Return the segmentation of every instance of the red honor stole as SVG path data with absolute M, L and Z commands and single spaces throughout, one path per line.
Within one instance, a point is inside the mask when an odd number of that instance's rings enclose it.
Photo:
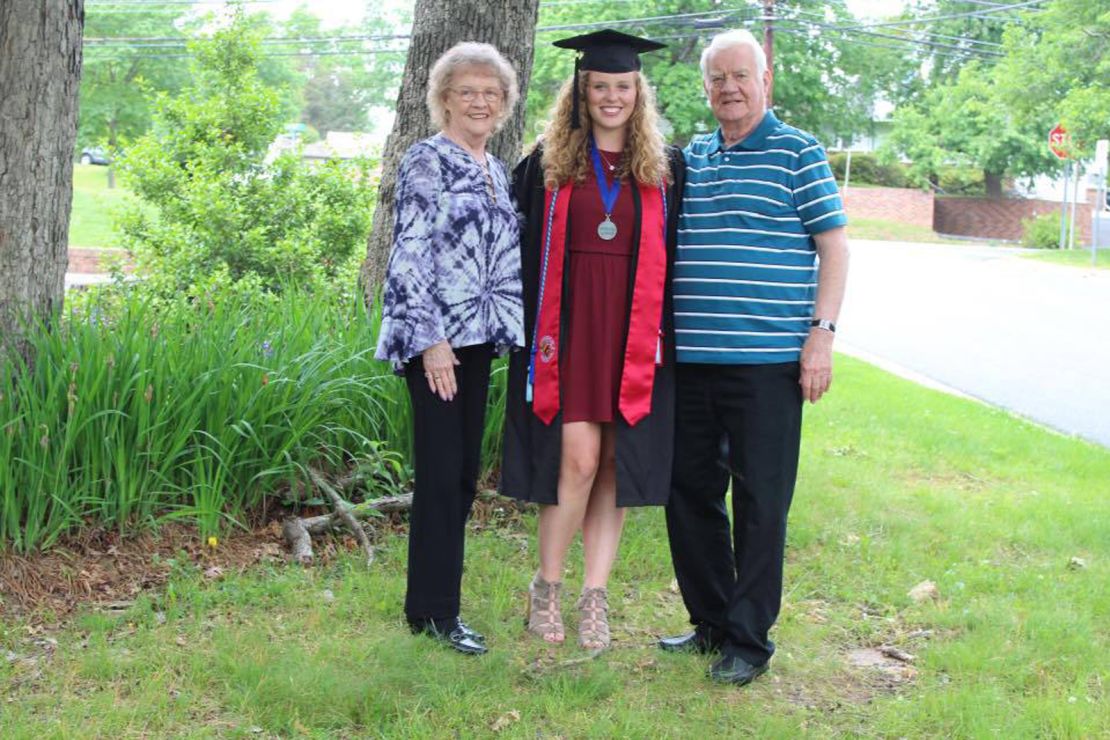
M 641 197 L 640 243 L 638 253 L 627 339 L 624 354 L 619 396 L 619 411 L 631 427 L 650 413 L 656 363 L 661 364 L 661 327 L 664 287 L 666 276 L 665 211 L 665 195 L 663 187 L 638 184 Z M 560 408 L 559 375 L 559 348 L 564 257 L 572 182 L 546 192 L 545 203 L 546 224 L 543 233 L 543 249 L 540 278 L 540 303 L 532 346 L 529 377 L 533 412 L 547 425 L 553 421 Z

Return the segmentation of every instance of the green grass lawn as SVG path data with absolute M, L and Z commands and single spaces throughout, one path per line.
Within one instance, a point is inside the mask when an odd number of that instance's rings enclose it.
M 1110 249 L 1102 249 L 1097 251 L 1097 263 L 1092 266 L 1091 251 L 1088 247 L 1087 249 L 1063 250 L 1042 250 L 1026 255 L 1032 259 L 1064 265 L 1088 268 L 1095 267 L 1102 269 L 1110 268 Z
M 848 229 L 849 238 L 856 239 L 887 241 L 901 241 L 934 243 L 988 245 L 992 242 L 980 240 L 968 240 L 939 236 L 932 229 L 912 224 L 880 219 L 850 218 Z
M 71 216 L 69 246 L 74 247 L 87 247 L 110 248 L 119 247 L 118 238 L 113 229 L 111 212 L 128 193 L 117 185 L 115 189 L 107 189 L 108 168 L 102 166 L 74 164 L 74 189 Z
M 492 652 L 478 659 L 454 655 L 406 632 L 401 614 L 406 544 L 402 538 L 385 539 L 370 570 L 356 553 L 310 569 L 275 564 L 209 582 L 192 565 L 183 565 L 165 592 L 144 597 L 126 614 L 87 613 L 59 632 L 53 658 L 19 659 L 31 650 L 26 625 L 0 625 L 0 656 L 10 649 L 18 658 L 0 661 L 0 736 L 7 738 L 88 737 L 693 737 L 1107 737 L 1110 639 L 1110 451 L 1036 427 L 976 403 L 924 389 L 851 359 L 839 356 L 837 381 L 829 398 L 807 409 L 803 461 L 791 520 L 783 611 L 773 636 L 779 648 L 771 672 L 744 690 L 713 685 L 705 679 L 705 658 L 657 652 L 655 638 L 685 628 L 685 610 L 675 594 L 661 510 L 633 511 L 612 583 L 615 648 L 591 661 L 575 647 L 545 648 L 521 631 L 525 588 L 535 563 L 534 520 L 470 533 L 463 614 L 488 637 Z M 892 645 L 916 656 L 912 665 L 883 669 L 852 666 L 853 651 Z M 581 581 L 580 551 L 572 554 L 565 607 L 573 643 L 573 597 Z M 937 583 L 939 599 L 916 604 L 906 593 L 925 579 Z

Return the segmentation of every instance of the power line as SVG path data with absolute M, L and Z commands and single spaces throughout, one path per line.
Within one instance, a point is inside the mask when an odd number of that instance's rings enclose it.
M 975 5 L 984 6 L 1000 9 L 1006 9 L 1006 3 L 991 2 L 984 0 L 962 0 L 963 2 L 967 2 Z M 1037 7 L 1029 8 L 1029 10 L 1034 12 L 1043 11 L 1043 8 Z
M 1003 44 L 965 37 L 954 36 L 927 31 L 908 31 L 911 33 L 932 38 L 940 38 L 958 41 L 969 44 L 974 44 L 996 48 L 1003 48 Z M 809 22 L 818 25 L 822 25 L 829 30 L 844 33 L 848 32 L 866 34 L 899 40 L 913 41 L 914 39 L 902 36 L 892 36 L 888 34 L 875 34 L 865 31 L 856 30 L 852 27 L 837 26 L 819 21 L 812 21 L 808 19 L 796 18 L 797 21 Z M 824 17 L 820 14 L 811 11 L 799 10 L 800 14 Z M 964 50 L 964 47 L 955 47 L 959 50 Z M 789 20 L 789 18 L 781 18 L 777 20 Z M 944 46 L 943 41 L 939 46 Z
M 901 52 L 908 52 L 919 51 L 919 49 L 910 45 L 893 43 L 888 44 L 871 41 L 859 38 L 840 38 L 837 43 L 842 43 L 854 45 L 858 45 L 887 50 Z M 804 36 L 810 36 L 809 32 L 803 29 L 795 28 L 780 27 L 775 29 L 791 35 Z
M 270 52 L 259 54 L 259 58 L 282 57 L 311 57 L 335 55 L 369 55 L 399 53 L 407 53 L 407 48 L 399 48 L 397 49 L 368 49 L 334 50 L 291 52 Z M 146 59 L 193 58 L 193 53 L 177 53 L 171 54 L 157 53 L 137 55 L 131 58 Z M 104 60 L 128 58 L 121 56 L 101 55 L 97 54 L 97 60 Z
M 625 19 L 548 26 L 537 28 L 536 33 L 545 32 L 575 30 L 585 30 L 595 28 L 646 24 L 660 21 L 693 18 L 701 18 L 711 16 L 729 16 L 738 11 L 720 10 L 707 11 Z
M 851 29 L 842 29 L 830 24 L 815 21 L 805 18 L 779 20 L 790 21 L 817 26 L 842 35 L 849 34 L 856 34 L 871 37 L 891 40 L 905 44 L 909 44 L 973 55 L 980 57 L 1003 57 L 1005 54 L 985 49 L 979 49 L 963 47 L 920 39 L 916 39 L 888 34 L 865 31 L 855 31 Z
M 119 49 L 124 48 L 148 48 L 181 47 L 195 39 L 188 37 L 98 37 L 84 39 L 89 48 Z M 305 37 L 265 37 L 259 40 L 262 44 L 271 45 L 339 43 L 346 43 L 368 41 L 386 41 L 410 39 L 410 34 L 379 34 L 377 35 L 356 35 Z
M 1040 4 L 1045 0 L 1027 0 L 1024 2 L 1014 3 L 978 10 L 938 16 L 931 16 L 902 20 L 866 24 L 857 26 L 845 27 L 841 30 L 859 30 L 931 23 L 936 21 L 975 17 L 980 18 L 999 12 L 1024 8 Z M 1018 20 L 1010 17 L 991 18 L 989 19 L 1004 22 Z

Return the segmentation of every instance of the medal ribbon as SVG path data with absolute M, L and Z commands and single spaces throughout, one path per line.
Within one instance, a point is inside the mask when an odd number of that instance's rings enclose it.
M 620 179 L 615 177 L 611 186 L 606 177 L 599 151 L 591 134 L 589 141 L 591 158 L 607 221 L 611 214 L 618 198 L 621 187 Z

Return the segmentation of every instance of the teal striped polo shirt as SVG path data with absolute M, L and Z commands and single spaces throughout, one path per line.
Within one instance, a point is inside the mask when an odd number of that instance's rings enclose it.
M 812 319 L 817 277 L 817 258 L 813 235 L 847 224 L 842 204 L 824 149 L 811 135 L 781 122 L 768 110 L 759 126 L 744 140 L 725 150 L 721 130 L 694 138 L 684 150 L 688 168 L 678 231 L 678 248 L 674 274 L 674 295 L 677 361 L 686 363 L 761 364 L 797 361 Z

